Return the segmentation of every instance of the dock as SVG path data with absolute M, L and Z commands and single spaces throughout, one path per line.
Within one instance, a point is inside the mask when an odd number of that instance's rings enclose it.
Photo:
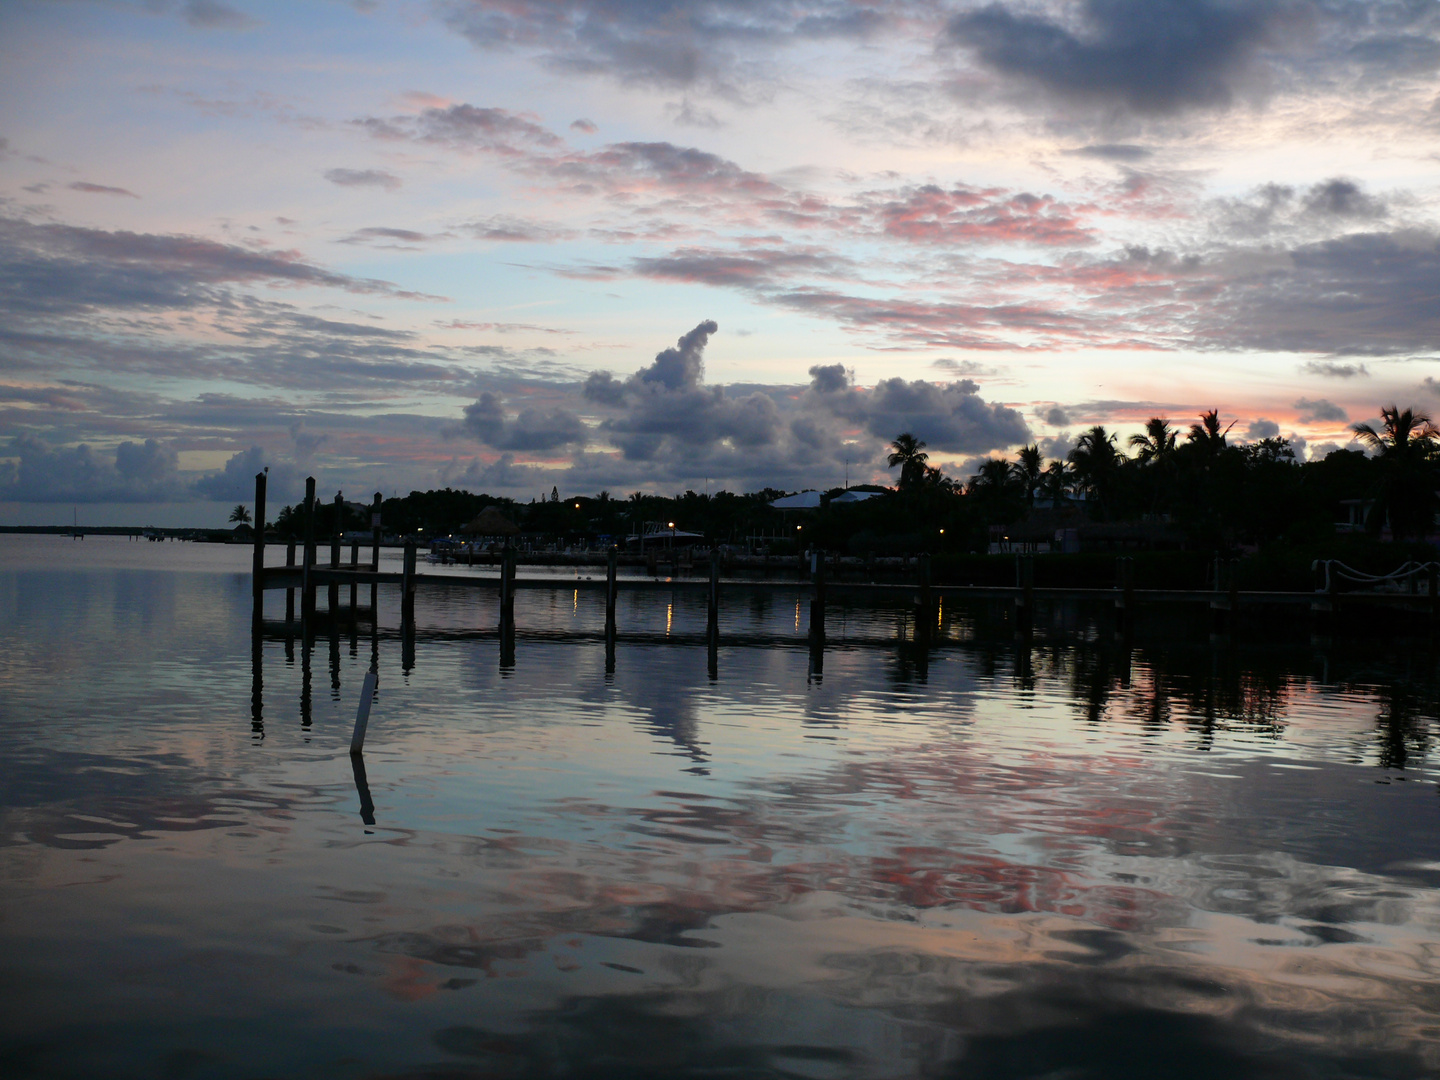
M 721 594 L 780 592 L 809 598 L 807 638 L 817 670 L 824 659 L 827 606 L 834 602 L 912 607 L 915 616 L 907 621 L 917 644 L 926 644 L 938 604 L 999 603 L 1012 609 L 1016 634 L 1032 633 L 1036 604 L 1097 603 L 1114 608 L 1116 634 L 1129 635 L 1140 609 L 1172 605 L 1200 606 L 1208 612 L 1212 638 L 1228 638 L 1245 609 L 1289 608 L 1309 621 L 1314 639 L 1326 639 L 1344 626 L 1342 611 L 1363 607 L 1385 609 L 1412 617 L 1418 628 L 1440 626 L 1440 563 L 1408 564 L 1394 578 L 1395 591 L 1342 590 L 1338 564 L 1318 564 L 1322 587 L 1308 591 L 1239 590 L 1233 565 L 1217 561 L 1210 589 L 1139 589 L 1134 586 L 1133 559 L 1118 556 L 1113 584 L 1091 587 L 1037 587 L 1034 583 L 1034 555 L 1016 555 L 1015 586 L 933 584 L 928 556 L 918 556 L 911 580 L 896 582 L 832 581 L 826 552 L 808 551 L 795 580 L 722 578 L 720 559 L 711 557 L 708 577 L 635 577 L 618 575 L 618 550 L 610 548 L 603 576 L 517 576 L 516 548 L 507 543 L 495 573 L 421 574 L 414 540 L 404 546 L 402 569 L 380 571 L 381 494 L 374 494 L 368 563 L 360 562 L 360 543 L 352 542 L 346 554 L 338 531 L 328 539 L 324 562 L 315 533 L 315 479 L 306 479 L 304 539 L 287 543 L 285 565 L 266 566 L 263 523 L 255 531 L 253 565 L 255 631 L 313 634 L 322 621 L 337 626 L 375 618 L 380 586 L 401 589 L 401 638 L 414 645 L 416 596 L 436 588 L 481 590 L 497 594 L 502 663 L 513 663 L 516 634 L 514 599 L 519 591 L 586 591 L 604 595 L 607 668 L 613 670 L 613 653 L 620 636 L 615 616 L 619 592 L 702 593 L 707 597 L 706 638 L 712 661 L 720 636 Z M 264 593 L 282 589 L 286 596 L 284 624 L 264 624 Z M 266 477 L 256 476 L 256 521 L 264 523 Z M 317 593 L 326 592 L 329 606 L 317 608 Z M 361 590 L 368 587 L 368 607 L 360 604 Z

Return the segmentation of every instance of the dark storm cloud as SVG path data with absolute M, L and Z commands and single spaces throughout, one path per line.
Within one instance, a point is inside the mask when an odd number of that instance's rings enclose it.
M 493 392 L 486 391 L 473 403 L 464 408 L 463 431 L 482 443 L 498 450 L 521 451 L 548 451 L 571 445 L 584 445 L 588 437 L 588 429 L 578 415 L 562 408 L 546 410 L 531 408 L 522 409 L 513 419 L 507 417 L 503 400 Z
M 1344 178 L 1334 178 L 1309 188 L 1304 197 L 1304 206 L 1310 213 L 1339 218 L 1367 219 L 1385 217 L 1388 211 L 1385 202 L 1364 192 L 1355 181 Z
M 198 237 L 111 231 L 58 224 L 35 224 L 15 218 L 0 218 L 0 310 L 15 315 L 64 314 L 103 309 L 180 309 L 219 303 L 223 298 L 222 286 L 238 284 L 296 284 L 337 288 L 354 293 L 411 296 L 387 282 L 359 279 L 328 271 L 303 260 L 297 253 L 255 251 Z
M 1227 107 L 1245 83 L 1260 50 L 1298 31 L 1308 18 L 1307 3 L 1254 0 L 1082 0 L 1080 25 L 1012 4 L 994 3 L 953 17 L 946 28 L 949 40 L 972 51 L 983 64 L 1005 75 L 1016 77 L 1056 94 L 1121 105 L 1139 113 L 1168 114 L 1194 107 Z
M 399 189 L 402 185 L 401 179 L 386 171 L 373 169 L 360 170 L 345 168 L 332 168 L 323 173 L 324 178 L 331 183 L 344 187 L 377 187 L 392 191 Z

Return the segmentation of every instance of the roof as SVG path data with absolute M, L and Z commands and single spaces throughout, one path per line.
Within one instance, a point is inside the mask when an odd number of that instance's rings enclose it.
M 459 530 L 465 535 L 495 536 L 512 536 L 519 533 L 519 528 L 494 506 L 489 506 Z
M 861 502 L 877 496 L 884 493 L 880 492 L 859 490 L 847 490 L 841 495 L 830 499 L 831 505 L 842 504 L 849 504 Z
M 821 494 L 817 491 L 806 491 L 774 500 L 770 505 L 774 508 L 783 510 L 794 509 L 816 509 L 820 507 Z

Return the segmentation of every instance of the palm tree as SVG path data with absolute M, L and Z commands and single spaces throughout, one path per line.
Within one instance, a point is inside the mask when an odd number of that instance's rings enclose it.
M 1014 476 L 1023 484 L 1027 507 L 1033 507 L 1036 491 L 1041 482 L 1044 467 L 1043 456 L 1036 443 L 1021 449 L 1013 466 Z
M 228 521 L 232 523 L 248 524 L 251 523 L 251 516 L 247 508 L 244 504 L 237 504 L 230 513 Z
M 1045 468 L 1041 483 L 1041 493 L 1052 501 L 1052 505 L 1058 508 L 1065 503 L 1072 478 L 1065 459 L 1054 459 Z
M 1236 421 L 1232 421 L 1222 432 L 1219 425 L 1218 410 L 1209 410 L 1200 414 L 1200 423 L 1192 424 L 1187 437 L 1189 444 L 1196 446 L 1206 459 L 1215 459 L 1226 447 L 1226 435 Z
M 1144 434 L 1131 435 L 1128 446 L 1137 450 L 1136 460 L 1142 464 L 1161 461 L 1168 457 L 1176 448 L 1177 434 L 1170 426 L 1168 419 L 1161 417 L 1152 417 L 1147 421 Z
M 887 458 L 888 467 L 900 466 L 900 474 L 897 486 L 904 491 L 919 486 L 924 482 L 928 457 L 923 451 L 926 443 L 917 439 L 912 433 L 905 432 L 899 435 L 891 444 L 893 451 Z
M 1103 513 L 1118 470 L 1120 458 L 1114 444 L 1117 437 L 1108 433 L 1103 426 L 1097 425 L 1082 434 L 1068 456 L 1077 486 L 1095 501 Z
M 1393 536 L 1398 540 L 1410 534 L 1422 539 L 1433 523 L 1436 506 L 1436 440 L 1440 432 L 1430 418 L 1408 408 L 1402 411 L 1395 404 L 1381 409 L 1381 428 L 1378 432 L 1372 425 L 1363 423 L 1352 426 L 1357 439 L 1374 453 L 1380 473 L 1377 495 L 1390 523 Z

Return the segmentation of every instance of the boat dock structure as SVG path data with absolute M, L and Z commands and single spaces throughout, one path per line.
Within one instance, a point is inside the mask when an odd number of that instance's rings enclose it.
M 1417 628 L 1440 626 L 1440 562 L 1411 563 L 1382 578 L 1356 574 L 1337 563 L 1316 563 L 1320 587 L 1312 591 L 1255 591 L 1238 589 L 1233 564 L 1216 564 L 1217 589 L 1139 589 L 1134 586 L 1133 559 L 1117 557 L 1113 582 L 1093 587 L 1035 587 L 1033 555 L 1016 555 L 1015 586 L 933 584 L 928 556 L 917 556 L 910 580 L 885 582 L 841 581 L 830 576 L 827 553 L 815 549 L 796 562 L 797 576 L 787 579 L 723 578 L 720 558 L 710 558 L 708 577 L 643 577 L 618 575 L 618 551 L 610 549 L 603 577 L 516 576 L 517 550 L 507 543 L 495 574 L 426 574 L 417 570 L 418 548 L 414 541 L 405 543 L 401 570 L 380 571 L 381 494 L 374 495 L 371 544 L 366 563 L 361 561 L 361 543 L 351 541 L 347 554 L 339 532 L 327 539 L 325 555 L 314 533 L 315 480 L 306 481 L 304 539 L 287 543 L 285 565 L 266 565 L 264 526 L 255 529 L 253 564 L 254 621 L 257 632 L 312 636 L 321 623 L 337 626 L 375 620 L 380 586 L 400 589 L 401 635 L 413 652 L 416 598 L 432 587 L 484 589 L 498 595 L 502 663 L 513 663 L 516 593 L 523 590 L 593 591 L 604 595 L 607 666 L 612 668 L 619 592 L 702 593 L 707 597 L 707 639 L 712 655 L 721 635 L 720 617 L 722 592 L 782 592 L 809 596 L 808 643 L 818 663 L 825 647 L 827 606 L 836 601 L 912 606 L 915 617 L 906 620 L 916 644 L 923 644 L 935 625 L 933 614 L 940 603 L 989 602 L 1009 606 L 1017 634 L 1031 633 L 1037 603 L 1098 602 L 1114 609 L 1116 633 L 1129 635 L 1140 609 L 1165 605 L 1198 605 L 1208 610 L 1212 636 L 1229 637 L 1244 609 L 1288 608 L 1307 615 L 1314 638 L 1327 638 L 1341 628 L 1342 610 L 1381 607 L 1413 617 Z M 284 623 L 264 622 L 264 594 L 282 589 L 286 596 Z M 264 523 L 266 477 L 256 475 L 256 521 Z M 361 590 L 367 586 L 369 603 L 362 603 Z M 328 600 L 324 609 L 317 606 L 322 592 Z

